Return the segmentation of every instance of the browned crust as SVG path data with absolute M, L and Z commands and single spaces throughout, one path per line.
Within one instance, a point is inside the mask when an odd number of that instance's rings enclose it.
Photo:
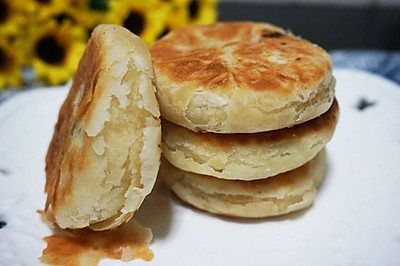
M 314 118 L 327 111 L 333 100 L 335 81 L 333 77 L 330 56 L 324 49 L 306 40 L 296 37 L 280 28 L 266 23 L 238 22 L 222 22 L 209 25 L 193 26 L 176 30 L 155 43 L 150 48 L 155 74 L 157 89 L 157 96 L 163 118 L 196 132 L 233 133 L 253 133 L 280 129 L 302 123 Z
M 327 71 L 331 70 L 331 65 L 328 54 L 321 48 L 305 40 L 294 36 L 277 27 L 268 24 L 254 23 L 218 23 L 213 25 L 201 26 L 194 26 L 176 30 L 150 47 L 154 67 L 157 72 L 171 82 L 181 83 L 190 82 L 191 86 L 202 87 L 206 90 L 223 89 L 231 89 L 237 87 L 252 91 L 267 91 L 279 94 L 290 94 L 297 88 L 301 89 L 311 86 L 322 79 Z M 285 63 L 272 62 L 270 57 L 277 52 L 281 53 L 281 58 L 285 59 Z
M 148 47 L 140 38 L 121 26 L 104 24 L 96 26 L 81 58 L 68 95 L 60 110 L 59 117 L 46 157 L 46 181 L 45 190 L 47 197 L 45 208 L 47 218 L 62 228 L 80 228 L 88 226 L 94 230 L 105 230 L 117 227 L 130 218 L 153 188 L 159 166 L 161 131 L 159 107 L 155 95 L 154 74 Z
M 173 166 L 165 159 L 162 160 L 160 172 L 160 176 L 162 179 L 181 200 L 204 211 L 221 215 L 233 217 L 239 217 L 256 218 L 273 216 L 288 213 L 308 207 L 313 203 L 316 193 L 317 188 L 324 177 L 326 166 L 326 153 L 323 149 L 314 159 L 299 167 L 290 171 L 271 177 L 263 179 L 251 181 L 231 180 L 225 180 L 209 176 L 187 172 Z
M 89 102 L 91 102 L 96 84 L 99 71 L 101 70 L 102 58 L 103 43 L 99 35 L 93 34 L 87 45 L 81 60 L 80 61 L 68 95 L 60 110 L 58 120 L 54 132 L 53 137 L 50 143 L 46 157 L 46 165 L 45 169 L 46 175 L 46 180 L 45 191 L 47 195 L 45 210 L 47 210 L 50 204 L 57 202 L 55 192 L 60 190 L 56 189 L 60 183 L 60 166 L 67 148 L 72 146 L 72 142 L 71 135 L 76 121 L 79 121 L 83 114 L 87 111 Z M 85 161 L 79 160 L 72 160 L 70 167 L 83 167 Z M 63 183 L 67 184 L 72 181 L 70 175 L 68 180 L 64 180 Z M 71 186 L 66 184 L 63 188 L 70 188 Z M 68 193 L 68 190 L 63 190 L 63 194 Z M 76 148 L 76 156 L 80 156 Z M 82 165 L 73 165 L 73 163 L 79 163 Z M 58 199 L 64 195 L 57 195 Z M 80 151 L 84 152 L 85 148 Z
M 337 101 L 335 98 L 332 104 L 328 111 L 318 117 L 301 124 L 296 125 L 292 127 L 270 131 L 255 133 L 220 134 L 204 132 L 206 133 L 197 132 L 193 132 L 189 130 L 185 130 L 186 133 L 191 135 L 205 145 L 208 145 L 212 147 L 217 146 L 223 148 L 227 148 L 245 146 L 250 143 L 257 143 L 261 145 L 268 143 L 275 143 L 284 139 L 297 138 L 304 135 L 312 135 L 314 139 L 318 139 L 320 135 L 333 135 L 336 127 L 339 116 L 339 106 Z M 163 127 L 168 129 L 168 127 L 173 126 L 172 123 L 162 119 Z

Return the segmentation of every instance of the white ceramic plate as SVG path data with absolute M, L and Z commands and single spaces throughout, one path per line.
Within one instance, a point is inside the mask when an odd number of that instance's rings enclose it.
M 314 205 L 307 210 L 276 218 L 253 220 L 221 218 L 198 211 L 183 204 L 174 198 L 163 185 L 159 184 L 134 216 L 142 225 L 152 228 L 154 237 L 151 247 L 155 255 L 151 263 L 137 260 L 127 263 L 103 259 L 101 265 L 309 265 L 399 265 L 400 261 L 400 87 L 380 77 L 363 72 L 338 69 L 334 71 L 337 80 L 337 97 L 342 111 L 334 138 L 328 145 L 328 169 L 324 182 L 320 188 Z M 53 232 L 42 222 L 36 211 L 43 208 L 45 199 L 44 190 L 45 177 L 44 170 L 44 159 L 57 117 L 59 108 L 67 93 L 67 88 L 45 88 L 32 90 L 15 95 L 0 105 L 0 219 L 8 224 L 0 230 L 0 265 L 37 265 L 46 243 L 41 239 Z M 372 104 L 359 111 L 358 106 L 362 100 Z

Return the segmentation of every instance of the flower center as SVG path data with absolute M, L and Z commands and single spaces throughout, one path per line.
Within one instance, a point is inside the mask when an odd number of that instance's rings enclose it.
M 54 17 L 54 19 L 58 22 L 56 23 L 61 24 L 65 21 L 70 21 L 74 23 L 76 23 L 76 22 L 73 17 L 68 14 L 64 13 L 61 13 Z
M 0 0 L 0 23 L 2 23 L 6 21 L 9 15 L 9 6 L 4 1 Z
M 193 19 L 197 17 L 199 9 L 198 1 L 194 0 L 189 4 L 189 10 L 190 18 Z
M 0 48 L 0 71 L 6 71 L 11 68 L 12 64 L 12 61 L 11 63 L 10 58 L 3 49 Z
M 162 33 L 158 35 L 157 39 L 159 39 L 163 37 L 169 33 L 171 31 L 167 28 L 166 27 Z
M 37 2 L 41 4 L 47 4 L 51 2 L 51 0 L 34 0 Z
M 137 13 L 139 12 L 132 11 L 126 19 L 124 20 L 123 25 L 126 28 L 137 35 L 140 35 L 142 32 L 144 28 L 144 19 L 142 15 L 143 14 Z
M 46 36 L 48 37 L 41 38 L 37 43 L 35 49 L 37 56 L 41 59 L 47 63 L 52 64 L 60 64 L 64 61 L 66 52 L 64 46 L 53 36 Z
M 0 50 L 0 68 L 2 68 L 6 65 L 7 61 L 7 57 L 5 53 L 1 48 Z

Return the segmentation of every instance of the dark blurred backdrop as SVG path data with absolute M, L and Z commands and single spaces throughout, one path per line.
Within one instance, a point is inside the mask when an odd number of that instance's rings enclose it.
M 375 5 L 361 6 L 318 5 L 290 4 L 270 4 L 252 3 L 244 1 L 244 3 L 229 3 L 223 2 L 219 4 L 219 21 L 245 21 L 245 20 L 269 22 L 280 26 L 286 29 L 290 29 L 293 33 L 320 45 L 327 50 L 340 49 L 373 49 L 400 50 L 400 8 Z

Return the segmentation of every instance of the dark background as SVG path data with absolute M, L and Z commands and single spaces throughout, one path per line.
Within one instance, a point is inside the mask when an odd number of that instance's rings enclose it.
M 342 49 L 371 49 L 400 50 L 400 8 L 376 6 L 342 6 L 291 4 L 229 3 L 220 3 L 218 8 L 219 12 L 219 21 L 260 21 L 272 23 L 292 31 L 295 35 L 300 36 L 313 42 L 323 47 L 327 50 Z

